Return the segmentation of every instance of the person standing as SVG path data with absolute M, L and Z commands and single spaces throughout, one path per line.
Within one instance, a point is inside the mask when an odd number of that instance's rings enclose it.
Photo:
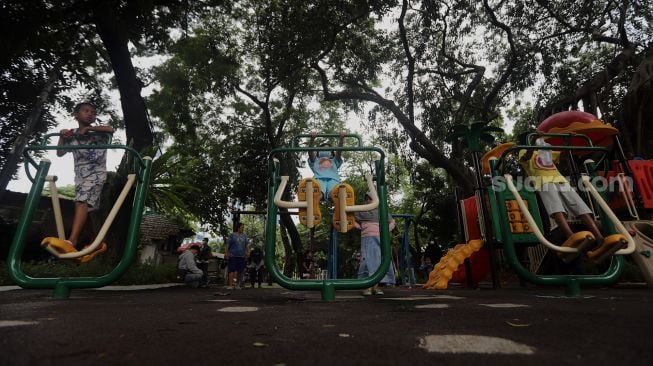
M 361 257 L 358 272 L 358 278 L 364 278 L 368 277 L 376 271 L 381 263 L 381 247 L 380 238 L 379 215 L 378 208 L 368 211 L 355 213 L 356 222 L 353 225 L 361 231 Z M 394 271 L 391 264 L 385 276 L 380 282 L 394 284 Z M 374 294 L 383 295 L 383 291 L 376 285 L 363 291 L 363 295 L 368 296 Z M 388 223 L 391 231 L 395 226 L 395 220 L 390 216 L 388 216 Z M 367 192 L 365 196 L 365 204 L 369 204 L 372 200 L 371 192 Z
M 114 133 L 113 127 L 106 125 L 92 125 L 96 122 L 97 111 L 95 106 L 88 102 L 77 103 L 73 110 L 73 115 L 78 124 L 78 129 L 61 129 L 58 146 L 68 145 L 73 146 L 89 145 L 89 149 L 81 149 L 67 150 L 63 149 L 57 150 L 57 156 L 61 157 L 72 150 L 74 161 L 75 183 L 75 205 L 73 222 L 70 234 L 66 240 L 74 247 L 78 247 L 78 240 L 90 211 L 96 210 L 99 206 L 102 189 L 107 177 L 106 166 L 107 149 L 96 149 L 91 146 L 108 143 L 107 136 L 103 134 L 89 134 L 89 132 L 95 132 Z M 105 248 L 107 244 L 101 243 Z
M 254 288 L 255 283 L 258 283 L 258 288 L 262 288 L 261 287 L 263 280 L 264 272 L 265 268 L 263 251 L 258 245 L 254 245 L 254 249 L 250 252 L 250 274 L 249 278 L 250 280 L 251 288 Z
M 313 250 L 308 250 L 304 255 L 301 265 L 301 269 L 300 273 L 302 279 L 311 279 L 315 278 L 314 264 L 313 257 Z
M 237 230 L 230 235 L 227 241 L 225 256 L 228 262 L 228 268 L 227 289 L 234 289 L 234 280 L 238 281 L 235 286 L 236 289 L 241 289 L 240 279 L 245 267 L 245 262 L 248 249 L 248 239 L 244 232 L 244 223 L 237 223 Z
M 199 252 L 196 258 L 198 268 L 200 268 L 203 272 L 202 282 L 201 285 L 205 286 L 209 284 L 209 274 L 208 276 L 209 261 L 211 257 L 211 249 L 208 243 L 208 238 L 204 238 L 201 245 Z
M 203 271 L 197 267 L 195 259 L 200 249 L 198 245 L 194 244 L 196 245 L 191 245 L 191 247 L 183 252 L 179 257 L 178 266 L 178 272 L 179 276 L 184 282 L 187 286 L 192 287 L 200 287 L 203 276 Z

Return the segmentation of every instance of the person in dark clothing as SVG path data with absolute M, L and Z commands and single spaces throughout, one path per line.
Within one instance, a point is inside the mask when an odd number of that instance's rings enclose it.
M 314 274 L 314 270 L 313 251 L 309 249 L 305 254 L 300 267 L 300 275 L 302 279 L 311 279 L 315 278 Z
M 428 257 L 429 258 L 432 265 L 433 265 L 437 264 L 440 260 L 443 254 L 442 250 L 435 240 L 431 239 L 424 252 L 424 257 Z
M 205 286 L 209 284 L 209 278 L 208 273 L 209 261 L 211 257 L 211 249 L 208 244 L 208 238 L 204 238 L 196 259 L 197 267 L 202 270 L 203 274 L 200 285 Z
M 250 260 L 249 269 L 250 273 L 249 277 L 252 289 L 254 288 L 255 282 L 258 283 L 258 288 L 261 288 L 262 283 L 265 269 L 264 258 L 263 250 L 259 246 L 255 246 L 250 255 Z

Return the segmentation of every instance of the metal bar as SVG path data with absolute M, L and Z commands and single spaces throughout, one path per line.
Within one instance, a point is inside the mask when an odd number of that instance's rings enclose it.
M 303 138 L 309 138 L 313 136 L 309 134 L 301 134 L 297 135 L 293 138 L 291 147 L 299 147 L 299 140 Z M 356 146 L 362 146 L 362 138 L 357 134 L 344 134 L 343 138 L 353 138 L 357 139 L 358 145 Z M 340 138 L 341 134 L 318 134 L 314 136 L 317 138 Z M 324 150 L 324 148 L 321 149 Z

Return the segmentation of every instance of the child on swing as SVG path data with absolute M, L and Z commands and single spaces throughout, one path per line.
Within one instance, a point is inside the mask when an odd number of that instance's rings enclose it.
M 107 149 L 93 149 L 92 145 L 107 144 L 107 137 L 102 134 L 89 134 L 89 132 L 95 132 L 114 133 L 113 127 L 106 125 L 92 125 L 96 120 L 97 111 L 95 106 L 88 102 L 81 102 L 74 107 L 73 114 L 78 123 L 78 129 L 62 129 L 58 144 L 60 146 L 68 145 L 73 146 L 88 145 L 90 149 L 76 149 L 72 150 L 74 160 L 75 182 L 75 209 L 71 232 L 67 239 L 68 243 L 77 248 L 80 235 L 88 216 L 89 212 L 98 208 L 103 185 L 107 178 L 106 165 Z M 57 156 L 62 156 L 71 150 L 57 150 Z

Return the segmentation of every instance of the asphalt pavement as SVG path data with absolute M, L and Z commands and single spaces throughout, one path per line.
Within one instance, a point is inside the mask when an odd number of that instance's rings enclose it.
M 194 289 L 178 286 L 153 288 L 111 287 L 100 290 L 73 290 L 68 300 L 53 300 L 51 290 L 0 289 L 0 365 L 335 365 L 630 365 L 653 365 L 653 289 L 637 286 L 583 289 L 582 297 L 568 299 L 561 288 L 530 287 L 433 290 L 400 287 L 384 289 L 385 294 L 365 297 L 358 291 L 336 291 L 336 302 L 323 302 L 319 292 L 290 291 L 277 286 L 229 291 L 217 286 Z

